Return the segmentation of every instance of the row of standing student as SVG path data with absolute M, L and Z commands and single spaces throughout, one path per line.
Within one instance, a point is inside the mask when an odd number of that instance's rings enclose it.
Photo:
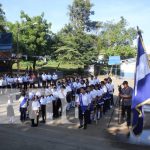
M 86 103 L 85 108 L 87 107 L 86 111 L 85 112 L 86 119 L 84 119 L 85 121 L 85 128 L 87 127 L 87 123 L 90 123 L 97 118 L 98 120 L 104 114 L 105 114 L 108 109 L 113 105 L 113 92 L 114 88 L 111 79 L 106 79 L 94 85 L 94 84 L 89 85 L 91 84 L 86 85 L 83 80 L 77 79 L 71 85 L 70 80 L 65 80 L 65 85 L 63 80 L 63 82 L 58 82 L 57 86 L 48 89 L 49 91 L 49 95 L 47 96 L 41 96 L 41 94 L 33 94 L 33 96 L 31 99 L 31 93 L 28 94 L 28 98 L 24 97 L 20 102 L 21 114 L 21 121 L 25 119 L 26 118 L 22 116 L 25 116 L 27 109 L 27 104 L 29 108 L 29 106 L 27 102 L 33 103 L 34 101 L 38 101 L 39 103 L 39 108 L 41 109 L 43 122 L 47 121 L 46 120 L 46 110 L 48 103 L 52 102 L 53 118 L 58 117 L 61 115 L 62 103 L 62 101 L 67 101 L 68 104 L 66 108 L 68 112 L 72 106 L 74 107 L 76 101 L 76 103 L 79 108 L 79 116 L 80 120 L 83 118 L 81 114 L 82 107 L 82 103 L 84 104 L 84 99 L 88 100 L 85 102 Z M 25 107 L 23 104 L 25 103 L 22 101 L 26 101 Z M 81 121 L 80 122 L 82 127 L 82 121 Z M 88 112 L 88 116 L 87 118 L 87 114 L 86 112 Z M 86 92 L 84 94 L 83 90 L 84 91 Z M 80 84 L 80 86 L 76 85 Z M 30 103 L 30 106 L 32 109 L 31 105 Z M 84 105 L 83 104 L 83 107 L 84 109 Z M 81 97 L 83 96 L 84 98 Z M 83 103 L 82 101 L 83 98 Z
M 85 87 L 80 88 L 80 93 L 76 101 L 79 111 L 79 116 L 80 124 L 79 128 L 83 128 L 82 127 L 85 129 L 87 128 L 87 124 L 89 124 L 93 121 L 99 120 L 111 107 L 113 104 L 114 106 L 113 99 L 113 93 L 114 89 L 112 84 L 111 83 L 110 84 L 111 80 L 109 82 L 106 78 L 104 81 L 101 81 L 101 84 L 93 85 L 89 87 L 83 88 Z
M 44 73 L 35 75 L 34 73 L 29 75 L 30 74 L 18 75 L 10 76 L 5 74 L 5 75 L 0 77 L 0 89 L 11 88 L 18 88 L 23 89 L 34 88 L 36 87 L 41 88 L 41 87 L 45 88 L 49 85 L 53 83 L 54 84 L 56 84 L 57 78 L 58 80 L 58 75 L 54 72 L 53 74 L 47 73 L 48 74 Z M 2 90 L 1 91 L 2 93 Z

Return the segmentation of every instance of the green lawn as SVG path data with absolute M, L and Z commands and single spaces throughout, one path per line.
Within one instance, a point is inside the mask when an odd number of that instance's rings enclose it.
M 72 69 L 75 70 L 73 69 L 83 68 L 82 66 L 78 66 L 73 64 L 66 63 L 62 63 L 55 61 L 48 61 L 45 65 L 43 61 L 37 61 L 36 68 L 36 70 L 44 70 L 53 69 L 64 70 L 62 69 L 68 70 Z M 26 61 L 20 61 L 20 70 L 24 70 L 28 68 L 26 67 L 30 68 L 30 65 L 32 68 L 32 62 Z M 12 68 L 15 69 L 17 69 L 17 64 L 15 63 Z

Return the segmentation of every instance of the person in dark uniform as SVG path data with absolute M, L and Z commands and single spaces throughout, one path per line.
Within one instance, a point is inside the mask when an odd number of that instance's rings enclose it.
M 122 121 L 125 117 L 126 115 L 127 126 L 129 127 L 131 123 L 131 107 L 132 97 L 133 89 L 130 87 L 129 86 L 127 81 L 124 81 L 123 84 L 124 87 L 121 89 L 121 93 L 119 95 L 122 100 L 122 112 L 121 117 L 122 115 Z

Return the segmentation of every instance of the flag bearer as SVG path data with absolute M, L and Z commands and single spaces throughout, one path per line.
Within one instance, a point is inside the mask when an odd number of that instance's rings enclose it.
M 122 118 L 123 120 L 126 114 L 127 127 L 128 126 L 130 126 L 131 120 L 131 107 L 132 97 L 133 89 L 130 87 L 129 86 L 127 81 L 124 81 L 123 84 L 124 88 L 122 89 L 121 94 L 118 95 L 122 98 Z

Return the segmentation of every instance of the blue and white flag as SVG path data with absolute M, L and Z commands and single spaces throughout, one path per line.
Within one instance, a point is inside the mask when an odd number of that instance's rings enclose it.
M 139 36 L 138 41 L 138 50 L 137 55 L 136 68 L 135 77 L 134 86 L 134 90 L 132 99 L 132 103 L 133 119 L 132 123 L 133 129 L 133 133 L 136 135 L 138 135 L 142 133 L 143 127 L 143 122 L 144 116 L 142 110 L 142 106 L 149 102 L 150 102 L 150 70 L 149 61 L 146 53 L 144 49 L 143 40 L 141 36 Z

